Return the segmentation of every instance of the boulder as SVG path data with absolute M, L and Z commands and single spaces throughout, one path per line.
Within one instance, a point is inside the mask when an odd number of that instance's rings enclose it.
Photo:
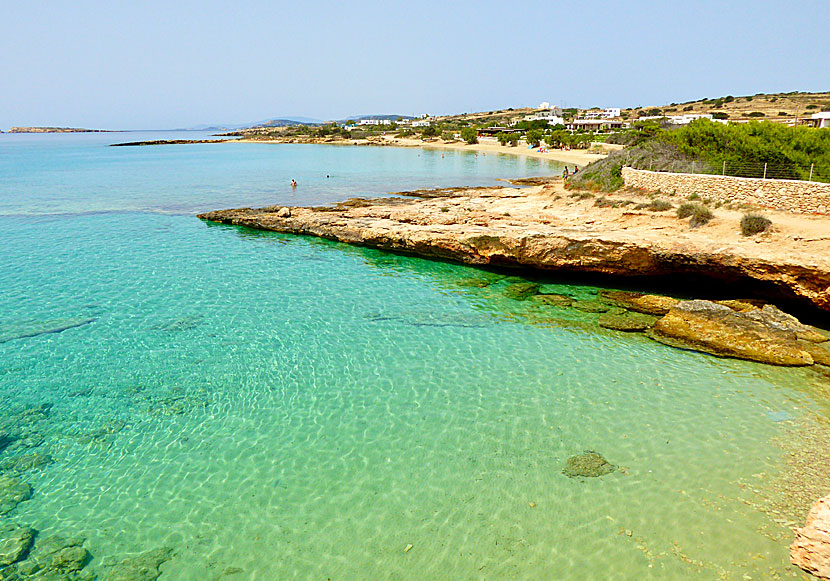
M 662 318 L 657 321 L 649 332 L 651 338 L 671 346 L 703 352 L 725 357 L 732 357 L 776 365 L 793 366 L 813 365 L 813 359 L 797 341 L 795 333 L 763 323 L 749 316 L 753 313 L 741 313 L 711 301 L 694 300 L 679 302 Z
M 0 474 L 0 515 L 5 514 L 13 510 L 20 503 L 30 499 L 32 494 L 32 490 L 30 485 L 16 478 Z
M 16 562 L 25 557 L 32 545 L 36 532 L 33 528 L 10 523 L 0 525 L 0 567 L 4 567 Z
M 277 215 L 278 217 L 287 218 L 291 216 L 291 212 L 290 208 L 286 207 L 282 207 L 277 211 Z
M 765 301 L 757 299 L 732 299 L 728 300 L 713 301 L 737 311 L 744 312 L 762 308 L 766 303 Z
M 600 296 L 608 303 L 630 310 L 644 314 L 657 315 L 664 315 L 668 313 L 671 308 L 680 301 L 674 298 L 658 295 L 638 293 L 634 292 L 605 290 L 600 292 Z
M 763 324 L 773 328 L 795 333 L 798 339 L 818 343 L 828 341 L 830 338 L 820 333 L 813 327 L 801 323 L 797 318 L 782 311 L 773 305 L 767 304 L 760 309 L 753 310 L 746 312 L 746 316 Z
M 562 471 L 565 475 L 571 478 L 580 477 L 600 477 L 611 473 L 615 471 L 616 467 L 599 454 L 593 451 L 587 451 L 582 454 L 576 455 L 568 458 L 565 467 Z
M 640 332 L 644 331 L 652 326 L 657 319 L 643 315 L 618 314 L 604 313 L 599 316 L 598 321 L 599 326 L 604 328 L 609 329 L 627 332 Z
M 830 494 L 814 503 L 809 513 L 804 527 L 794 529 L 795 539 L 790 548 L 790 562 L 820 579 L 830 579 Z

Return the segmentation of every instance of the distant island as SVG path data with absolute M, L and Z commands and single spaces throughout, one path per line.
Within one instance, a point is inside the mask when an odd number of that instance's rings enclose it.
M 110 130 L 101 130 L 80 128 L 58 127 L 11 127 L 8 133 L 66 133 L 115 132 Z

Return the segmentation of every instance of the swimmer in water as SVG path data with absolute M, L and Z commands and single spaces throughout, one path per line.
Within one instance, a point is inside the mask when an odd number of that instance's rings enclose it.
M 291 186 L 292 188 L 296 188 L 297 187 L 297 183 L 295 179 L 292 179 L 291 182 Z

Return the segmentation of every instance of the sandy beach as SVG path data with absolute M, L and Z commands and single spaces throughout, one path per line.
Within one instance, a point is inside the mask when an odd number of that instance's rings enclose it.
M 515 155 L 558 161 L 568 164 L 574 164 L 583 167 L 594 161 L 604 158 L 603 154 L 590 153 L 584 150 L 569 150 L 549 149 L 545 148 L 545 152 L 541 153 L 538 148 L 529 148 L 525 145 L 521 144 L 513 147 L 500 145 L 494 138 L 481 138 L 477 144 L 468 144 L 461 142 L 446 143 L 439 140 L 426 142 L 419 139 L 389 137 L 387 140 L 394 145 L 408 147 L 416 147 L 470 151 L 483 153 Z

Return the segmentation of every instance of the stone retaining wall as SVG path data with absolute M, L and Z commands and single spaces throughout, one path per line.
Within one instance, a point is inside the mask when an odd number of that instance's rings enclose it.
M 694 194 L 717 201 L 751 204 L 781 210 L 802 213 L 815 213 L 830 214 L 830 184 L 804 181 L 751 178 L 697 174 L 683 174 L 663 172 L 655 172 L 623 167 L 622 176 L 626 186 L 652 191 L 673 192 L 682 197 L 687 197 Z

